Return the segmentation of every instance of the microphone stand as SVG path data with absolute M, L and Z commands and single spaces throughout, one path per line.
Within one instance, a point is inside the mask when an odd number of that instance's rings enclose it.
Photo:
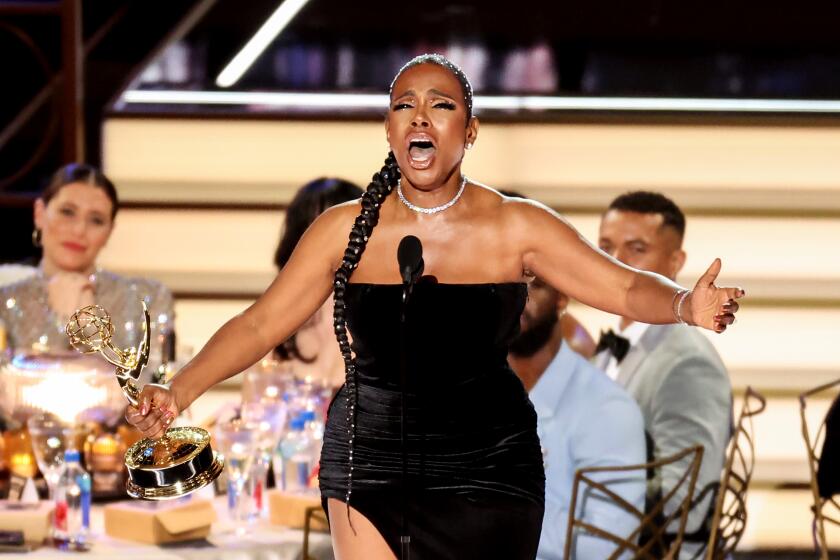
M 403 282 L 399 340 L 400 362 L 400 385 L 401 389 L 400 406 L 401 476 L 401 524 L 400 543 L 401 551 L 400 560 L 410 560 L 410 536 L 408 531 L 407 508 L 407 481 L 408 477 L 407 470 L 406 431 L 406 391 L 408 379 L 406 317 L 408 304 L 414 281 Z M 407 266 L 403 278 L 414 278 Z

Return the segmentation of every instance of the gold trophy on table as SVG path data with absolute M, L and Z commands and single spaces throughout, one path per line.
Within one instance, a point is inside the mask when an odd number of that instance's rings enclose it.
M 181 497 L 212 483 L 223 470 L 224 462 L 221 456 L 211 449 L 209 432 L 196 427 L 167 428 L 164 436 L 156 440 L 145 438 L 132 445 L 127 451 L 124 457 L 129 476 L 126 486 L 127 493 L 132 497 L 150 500 L 163 500 Z M 137 348 L 120 349 L 113 344 L 114 326 L 107 311 L 97 305 L 88 306 L 75 311 L 64 329 L 73 348 L 84 354 L 97 353 L 116 367 L 116 376 L 124 395 L 132 405 L 137 406 L 140 392 L 139 377 L 149 358 L 150 336 L 150 317 L 146 304 L 143 301 L 143 339 Z

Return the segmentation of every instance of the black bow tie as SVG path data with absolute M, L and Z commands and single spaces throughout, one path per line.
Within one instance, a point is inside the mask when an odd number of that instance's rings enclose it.
M 630 343 L 628 339 L 622 336 L 616 334 L 611 330 L 602 333 L 596 348 L 596 353 L 597 353 L 607 350 L 616 358 L 617 363 L 621 364 L 621 362 L 628 352 L 630 348 Z

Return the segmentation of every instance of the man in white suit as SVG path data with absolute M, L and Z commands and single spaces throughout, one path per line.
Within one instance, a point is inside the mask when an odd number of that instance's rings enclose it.
M 705 545 L 714 501 L 714 486 L 719 480 L 731 431 L 732 390 L 726 369 L 712 344 L 699 330 L 685 325 L 646 325 L 621 317 L 617 334 L 610 331 L 602 336 L 594 362 L 634 397 L 642 410 L 652 458 L 664 458 L 690 446 L 703 445 L 704 453 L 695 496 L 710 488 L 702 499 L 696 501 L 689 515 L 681 558 L 690 558 Z M 686 219 L 677 205 L 661 194 L 648 192 L 632 192 L 617 197 L 602 217 L 599 233 L 599 247 L 623 263 L 675 279 L 687 258 L 682 246 Z M 687 460 L 656 473 L 648 485 L 648 498 L 652 501 L 669 491 L 679 480 L 687 465 Z

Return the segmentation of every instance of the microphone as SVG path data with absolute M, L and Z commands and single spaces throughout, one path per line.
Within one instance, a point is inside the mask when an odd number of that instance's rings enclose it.
M 424 263 L 422 255 L 422 245 L 419 239 L 414 236 L 410 235 L 404 237 L 400 242 L 397 253 L 397 258 L 402 279 L 404 284 L 412 285 L 418 281 L 422 275 L 424 270 Z
M 400 328 L 400 437 L 401 459 L 401 488 L 400 543 L 401 549 L 400 560 L 410 560 L 410 535 L 407 508 L 407 489 L 408 480 L 406 430 L 406 390 L 408 383 L 407 342 L 406 325 L 408 301 L 413 287 L 422 275 L 424 268 L 421 242 L 417 237 L 411 235 L 403 237 L 398 246 L 397 259 L 403 283 Z

